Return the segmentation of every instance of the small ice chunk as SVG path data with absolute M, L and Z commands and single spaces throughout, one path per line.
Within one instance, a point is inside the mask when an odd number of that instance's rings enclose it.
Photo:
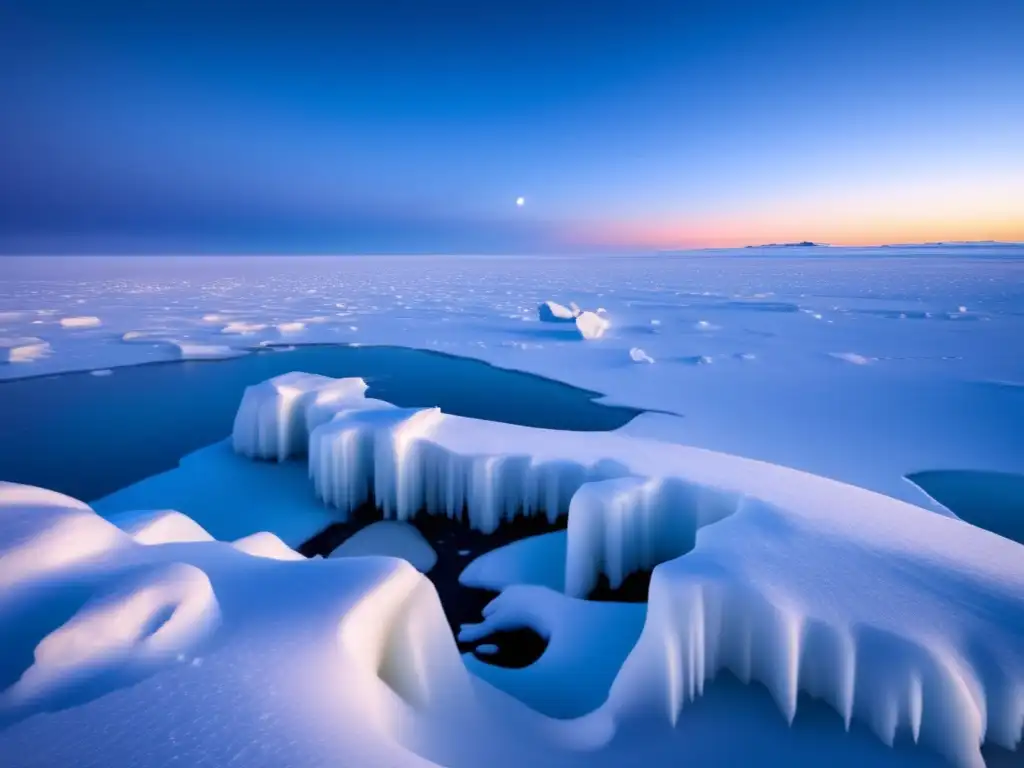
M 966 313 L 968 310 L 966 306 L 959 306 L 958 309 L 959 313 Z
M 643 349 L 636 347 L 630 349 L 629 354 L 633 361 L 639 363 L 653 363 L 656 361 L 646 353 Z
M 874 359 L 852 352 L 838 352 L 836 353 L 830 353 L 830 356 L 843 361 L 857 365 L 869 365 Z
M 610 324 L 604 317 L 592 312 L 587 311 L 580 314 L 575 320 L 577 329 L 583 339 L 597 339 L 604 335 Z
M 607 310 L 603 307 L 599 307 L 598 309 L 597 307 L 596 313 L 600 315 L 604 315 L 607 314 Z
M 384 520 L 370 525 L 362 529 L 345 541 L 330 554 L 329 558 L 368 556 L 372 555 L 398 557 L 407 561 L 422 573 L 428 573 L 434 566 L 437 559 L 436 552 L 415 527 L 408 523 L 391 520 Z
M 248 353 L 244 350 L 240 350 L 224 345 L 196 344 L 167 339 L 165 343 L 176 347 L 179 358 L 185 360 L 216 359 L 224 359 L 242 356 Z
M 276 327 L 277 331 L 282 334 L 289 334 L 301 332 L 306 328 L 305 323 L 296 321 L 297 322 L 290 322 L 278 324 Z
M 576 316 L 572 309 L 552 301 L 545 301 L 538 306 L 538 315 L 540 320 L 544 322 L 572 322 Z
M 50 353 L 50 343 L 35 337 L 22 337 L 20 338 L 0 338 L 0 362 L 9 363 L 29 362 Z
M 63 328 L 77 329 L 78 328 L 91 328 L 100 326 L 102 324 L 100 318 L 93 316 L 77 316 L 62 318 L 59 322 Z
M 474 649 L 475 653 L 482 656 L 493 656 L 499 652 L 498 646 L 494 644 L 480 644 Z
M 113 375 L 113 370 L 109 369 L 98 369 L 90 371 L 90 375 L 97 377 L 107 377 Z
M 695 329 L 704 331 L 717 330 L 721 327 L 706 320 L 699 320 L 695 325 Z
M 655 326 L 660 326 L 661 324 L 661 320 L 657 319 L 654 319 L 650 320 L 650 325 Z
M 241 335 L 255 333 L 265 329 L 267 327 L 265 324 L 237 321 L 228 323 L 221 332 L 225 334 L 239 334 Z

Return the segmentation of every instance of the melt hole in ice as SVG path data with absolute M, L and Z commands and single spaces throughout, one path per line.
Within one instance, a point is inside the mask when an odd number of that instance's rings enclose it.
M 419 512 L 408 521 L 434 549 L 437 558 L 433 567 L 425 574 L 435 587 L 450 627 L 456 638 L 461 625 L 482 622 L 484 608 L 497 596 L 497 592 L 465 586 L 458 581 L 469 559 L 527 537 L 564 529 L 567 517 L 563 513 L 551 524 L 546 515 L 518 516 L 510 521 L 503 521 L 493 533 L 486 534 L 472 528 L 464 520 Z M 493 634 L 472 643 L 458 643 L 460 652 L 470 652 L 480 643 L 496 645 L 499 651 L 486 656 L 486 661 L 497 666 L 520 668 L 530 665 L 542 655 L 547 645 L 547 640 L 539 636 L 533 629 L 525 627 Z M 308 557 L 319 555 L 326 557 L 351 536 L 382 518 L 374 502 L 370 501 L 354 510 L 347 521 L 333 524 L 299 546 L 297 551 Z

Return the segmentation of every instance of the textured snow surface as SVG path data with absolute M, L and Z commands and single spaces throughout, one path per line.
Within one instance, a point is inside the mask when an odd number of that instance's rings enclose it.
M 386 556 L 400 558 L 408 562 L 421 573 L 427 573 L 433 568 L 437 560 L 437 554 L 415 527 L 409 524 L 395 521 L 381 521 L 372 524 L 355 533 L 331 553 L 328 557 Z

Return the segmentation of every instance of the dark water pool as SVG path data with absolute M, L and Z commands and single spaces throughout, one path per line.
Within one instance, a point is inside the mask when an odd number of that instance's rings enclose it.
M 182 456 L 230 435 L 236 408 L 246 386 L 295 370 L 335 377 L 363 376 L 369 384 L 367 395 L 405 406 L 439 406 L 447 413 L 537 427 L 583 431 L 601 431 L 619 428 L 640 412 L 633 409 L 600 405 L 593 401 L 599 394 L 524 373 L 497 368 L 483 362 L 426 351 L 392 347 L 357 347 L 309 344 L 287 351 L 265 350 L 223 361 L 180 361 L 115 368 L 112 375 L 100 376 L 79 372 L 0 382 L 0 418 L 4 439 L 0 441 L 0 480 L 39 485 L 90 502 L 152 475 L 174 468 Z
M 445 516 L 420 513 L 409 521 L 432 547 L 437 556 L 436 565 L 425 575 L 431 580 L 437 592 L 453 635 L 457 638 L 462 624 L 481 622 L 483 608 L 497 596 L 496 592 L 468 587 L 459 582 L 459 575 L 471 561 L 490 551 L 527 537 L 565 529 L 568 517 L 562 513 L 554 523 L 549 523 L 545 515 L 519 516 L 510 521 L 503 521 L 493 533 L 485 534 L 471 528 L 465 520 L 451 519 Z M 525 667 L 537 660 L 547 648 L 547 641 L 530 628 L 523 627 L 494 633 L 471 643 L 456 642 L 461 652 L 470 651 L 481 645 L 490 644 L 497 646 L 497 652 L 484 658 L 487 663 L 514 668 Z M 301 545 L 297 550 L 306 556 L 321 555 L 326 557 L 358 530 L 382 518 L 372 502 L 355 511 L 346 522 L 335 523 Z
M 967 522 L 1024 545 L 1024 474 L 1018 474 L 973 470 L 936 470 L 917 472 L 906 477 L 936 501 Z

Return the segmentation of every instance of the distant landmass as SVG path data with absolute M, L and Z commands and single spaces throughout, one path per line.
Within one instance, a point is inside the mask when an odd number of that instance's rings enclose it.
M 958 247 L 973 246 L 996 247 L 1019 247 L 1024 244 L 1019 242 L 1005 241 L 984 240 L 982 241 L 942 241 L 918 243 L 909 243 L 887 244 L 879 247 Z
M 800 241 L 802 242 L 782 243 L 773 243 L 757 245 L 747 245 L 746 248 L 774 248 L 797 247 L 828 247 L 828 245 L 826 244 L 809 241 Z

